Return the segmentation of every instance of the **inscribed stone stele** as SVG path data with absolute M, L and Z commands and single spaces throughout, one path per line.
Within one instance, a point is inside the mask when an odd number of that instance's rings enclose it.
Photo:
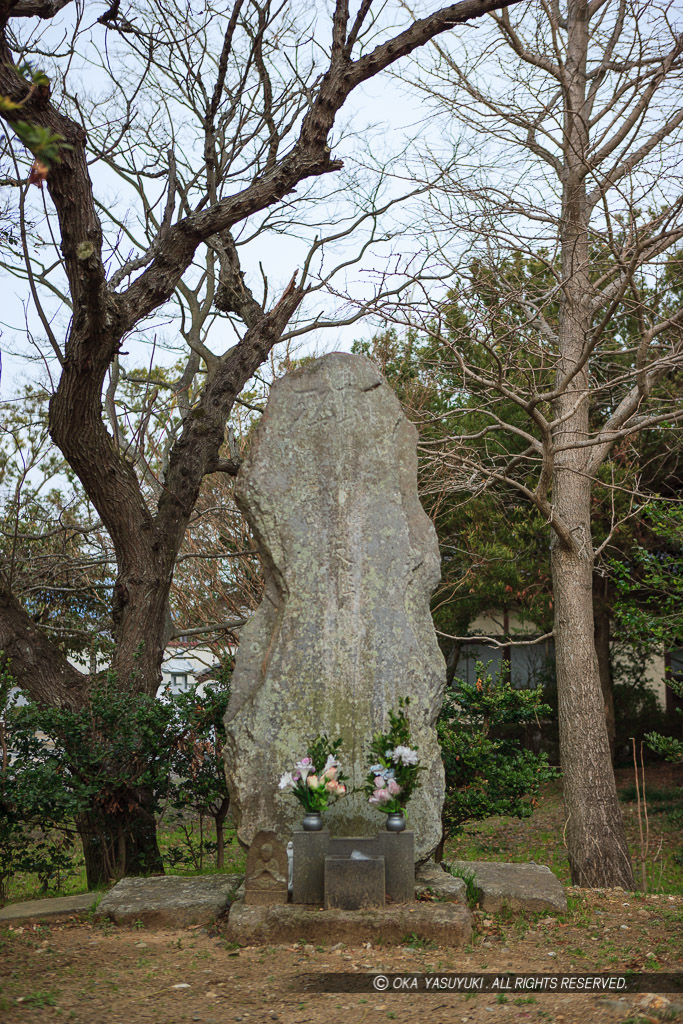
M 439 556 L 435 529 L 419 503 L 417 492 L 416 430 L 405 416 L 396 397 L 373 363 L 364 356 L 336 352 L 294 369 L 273 385 L 267 406 L 237 480 L 236 497 L 253 530 L 264 568 L 265 588 L 261 604 L 242 630 L 227 715 L 226 768 L 239 839 L 247 847 L 260 829 L 272 829 L 285 841 L 301 823 L 303 811 L 291 795 L 278 791 L 279 776 L 306 752 L 309 742 L 320 733 L 343 738 L 342 758 L 350 790 L 363 787 L 371 733 L 388 728 L 388 709 L 398 709 L 399 697 L 409 696 L 412 737 L 426 771 L 421 774 L 422 786 L 408 804 L 409 827 L 415 831 L 417 861 L 425 860 L 440 840 L 444 779 L 435 726 L 445 686 L 445 667 L 431 620 L 429 598 L 439 578 Z M 323 816 L 333 835 L 372 835 L 385 826 L 384 815 L 370 807 L 362 791 L 338 800 Z

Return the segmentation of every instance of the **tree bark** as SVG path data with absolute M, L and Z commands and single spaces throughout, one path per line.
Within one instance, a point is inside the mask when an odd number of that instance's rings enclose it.
M 462 644 L 458 641 L 454 641 L 449 644 L 446 659 L 446 674 L 447 686 L 450 687 L 454 680 Z
M 157 843 L 155 818 L 152 809 L 153 804 L 152 793 L 143 787 L 131 794 L 131 807 L 112 814 L 104 814 L 101 808 L 94 808 L 92 812 L 79 815 L 76 823 L 83 847 L 88 887 L 92 889 L 108 884 L 127 875 L 164 874 L 163 861 Z
M 561 761 L 567 817 L 567 846 L 573 884 L 589 887 L 612 887 L 618 885 L 626 889 L 634 889 L 633 873 L 616 791 L 593 637 L 592 590 L 592 560 L 582 553 L 563 550 L 556 542 L 552 551 L 553 587 L 556 610 L 555 631 Z
M 224 828 L 225 821 L 230 807 L 230 801 L 229 797 L 225 797 L 221 803 L 219 809 L 213 814 L 216 831 L 217 844 L 216 865 L 220 871 L 224 868 L 225 837 Z
M 607 593 L 608 587 L 606 578 L 593 576 L 594 640 L 604 706 L 605 718 L 611 757 L 614 763 L 616 735 L 616 727 L 610 651 L 610 624 L 609 607 L 607 603 Z
M 567 821 L 567 843 L 572 882 L 581 886 L 634 888 L 634 879 L 614 780 L 595 645 L 592 593 L 594 560 L 591 524 L 591 480 L 588 474 L 586 449 L 579 446 L 589 438 L 589 365 L 580 365 L 592 326 L 591 285 L 589 274 L 589 209 L 586 197 L 584 156 L 588 151 L 589 110 L 586 100 L 586 61 L 588 49 L 588 7 L 585 0 L 570 0 L 568 11 L 568 35 L 565 88 L 564 155 L 561 238 L 563 284 L 558 327 L 559 356 L 554 414 L 553 513 L 564 523 L 563 537 L 555 530 L 551 543 L 551 565 L 555 611 L 555 634 L 560 747 Z

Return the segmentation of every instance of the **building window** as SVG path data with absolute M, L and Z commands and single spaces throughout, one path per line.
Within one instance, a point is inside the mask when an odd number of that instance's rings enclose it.
M 188 682 L 188 678 L 187 673 L 171 673 L 171 692 L 175 694 L 181 693 L 187 690 Z
M 475 684 L 477 679 L 476 664 L 480 660 L 486 667 L 488 662 L 492 662 L 485 671 L 493 677 L 500 671 L 503 654 L 501 648 L 492 648 L 483 644 L 475 643 L 463 643 L 460 651 L 455 676 L 471 685 Z
M 535 688 L 547 681 L 549 662 L 554 661 L 554 646 L 551 640 L 539 644 L 520 646 L 511 645 L 504 648 L 493 648 L 481 643 L 463 643 L 460 652 L 455 675 L 471 685 L 476 683 L 476 664 L 479 660 L 485 665 L 491 663 L 486 670 L 494 679 L 501 670 L 503 661 L 509 662 L 509 678 L 515 688 Z

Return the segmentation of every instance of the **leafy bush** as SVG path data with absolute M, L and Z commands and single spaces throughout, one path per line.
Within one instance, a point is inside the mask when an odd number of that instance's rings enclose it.
M 184 850 L 193 866 L 199 871 L 204 867 L 204 853 L 215 853 L 217 869 L 224 867 L 224 826 L 229 808 L 229 798 L 223 760 L 223 748 L 225 737 L 223 720 L 231 692 L 226 679 L 221 686 L 205 685 L 201 694 L 196 687 L 171 698 L 173 710 L 170 767 L 172 772 L 169 793 L 170 804 L 178 811 L 193 810 L 199 817 L 199 836 L 195 837 L 192 827 L 185 824 L 180 825 L 184 838 Z M 213 820 L 216 832 L 216 842 L 209 841 L 204 835 L 203 823 L 206 816 Z M 186 859 L 181 848 L 175 846 L 172 853 L 177 864 Z
M 651 732 L 645 735 L 645 740 L 652 749 L 666 760 L 674 763 L 683 762 L 683 740 L 674 737 L 662 735 L 656 732 Z M 669 678 L 669 686 L 679 697 L 683 697 L 683 681 Z M 676 708 L 678 715 L 683 715 L 681 708 Z
M 0 897 L 6 897 L 7 880 L 18 870 L 36 873 L 45 889 L 72 863 L 68 850 L 76 837 L 81 837 L 87 864 L 89 855 L 103 861 L 104 880 L 122 877 L 129 866 L 126 834 L 131 812 L 138 812 L 153 834 L 156 815 L 169 804 L 179 810 L 192 810 L 202 816 L 211 815 L 217 827 L 215 850 L 219 868 L 223 861 L 223 827 L 229 804 L 222 759 L 223 718 L 229 694 L 228 687 L 207 687 L 201 696 L 196 689 L 165 700 L 118 689 L 107 675 L 92 688 L 86 708 L 74 710 L 44 706 L 31 701 L 16 707 L 10 696 L 14 683 L 7 663 L 0 663 L 0 746 L 2 753 L 0 780 Z M 200 862 L 209 841 L 200 835 Z
M 474 686 L 457 679 L 458 687 L 448 690 L 437 726 L 446 776 L 446 794 L 442 818 L 445 838 L 461 833 L 466 823 L 500 815 L 509 815 L 521 818 L 530 816 L 536 803 L 541 783 L 554 778 L 560 773 L 548 763 L 547 754 L 528 751 L 516 740 L 497 737 L 494 730 L 512 724 L 521 724 L 549 714 L 551 708 L 542 702 L 542 689 L 515 689 L 498 673 L 494 679 L 482 663 L 476 665 L 477 681 Z

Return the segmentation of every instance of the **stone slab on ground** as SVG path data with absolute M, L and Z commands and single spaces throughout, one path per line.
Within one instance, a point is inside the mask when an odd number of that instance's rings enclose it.
M 533 912 L 547 910 L 564 913 L 567 909 L 567 901 L 563 886 L 547 866 L 533 863 L 511 863 L 476 861 L 450 861 L 452 867 L 472 872 L 475 883 L 482 892 L 481 909 L 491 912 L 498 912 L 505 904 L 509 909 Z
M 379 909 L 354 911 L 340 910 L 327 910 L 291 904 L 286 906 L 263 907 L 247 906 L 239 900 L 230 907 L 226 938 L 245 945 L 287 943 L 305 939 L 307 943 L 336 943 L 342 941 L 352 945 L 367 941 L 398 944 L 410 936 L 442 945 L 461 947 L 470 942 L 472 931 L 472 919 L 469 909 L 464 905 L 444 903 L 433 904 L 429 903 L 402 904 Z
M 82 894 L 62 897 L 34 900 L 10 905 L 0 909 L 0 923 L 4 924 L 9 922 L 42 918 L 52 918 L 89 912 L 94 905 L 99 895 L 98 893 L 86 893 Z
M 220 874 L 198 877 L 163 876 L 146 878 L 124 878 L 103 898 L 95 913 L 96 920 L 110 919 L 119 924 L 130 924 L 140 921 L 147 927 L 165 927 L 172 928 L 211 923 L 226 912 L 244 876 L 237 874 Z
M 415 894 L 418 898 L 429 891 L 437 899 L 463 904 L 467 904 L 467 891 L 465 881 L 461 878 L 456 878 L 440 866 L 432 861 L 419 866 L 416 871 L 415 880 Z

